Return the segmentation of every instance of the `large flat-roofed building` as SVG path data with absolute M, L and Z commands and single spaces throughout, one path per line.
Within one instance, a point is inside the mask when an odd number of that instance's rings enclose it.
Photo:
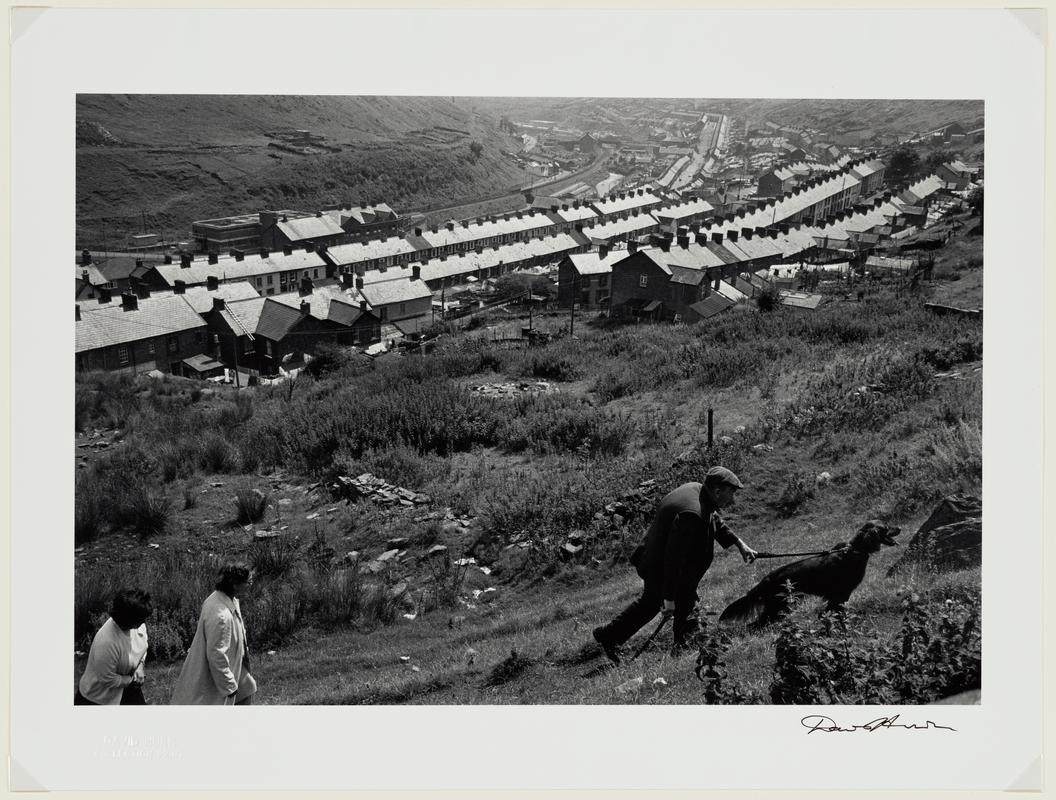
M 192 237 L 199 252 L 225 252 L 235 248 L 245 250 L 259 248 L 261 241 L 260 217 L 255 213 L 196 221 L 192 223 Z

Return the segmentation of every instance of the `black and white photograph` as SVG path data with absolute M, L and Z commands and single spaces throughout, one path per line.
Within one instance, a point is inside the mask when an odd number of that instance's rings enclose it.
M 327 704 L 576 703 L 833 704 L 979 703 L 981 656 L 984 106 L 979 100 L 892 100 L 80 95 L 77 100 L 75 692 L 79 702 Z M 127 592 L 137 592 L 136 617 L 121 619 Z
M 1041 176 L 1024 165 L 1042 158 L 1039 15 L 1028 12 L 784 12 L 480 10 L 176 11 L 66 9 L 19 16 L 15 27 L 13 251 L 34 277 L 13 271 L 12 556 L 12 784 L 24 789 L 1036 789 L 1041 783 Z M 83 75 L 42 71 L 76 32 L 97 45 Z M 714 48 L 672 52 L 674 31 L 716 31 Z M 853 46 L 851 32 L 868 30 L 888 43 L 885 57 Z M 265 38 L 309 45 L 319 63 L 303 63 Z M 38 697 L 57 734 L 41 738 L 28 697 Z M 905 766 L 865 777 L 879 752 Z M 245 763 L 235 784 L 214 753 Z M 74 310 L 57 300 L 72 269 Z M 695 770 L 698 746 L 724 763 Z M 661 777 L 644 764 L 678 763 Z

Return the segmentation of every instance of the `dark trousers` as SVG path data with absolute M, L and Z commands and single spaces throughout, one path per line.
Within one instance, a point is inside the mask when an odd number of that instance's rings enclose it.
M 620 646 L 657 615 L 663 608 L 662 579 L 645 579 L 642 595 L 628 606 L 611 622 L 598 632 L 604 641 L 615 646 Z M 682 642 L 687 634 L 695 627 L 695 620 L 689 620 L 696 598 L 695 593 L 677 599 L 673 623 L 673 638 L 676 643 Z
M 147 705 L 141 686 L 128 685 L 123 691 L 120 705 Z M 82 695 L 77 688 L 75 692 L 74 705 L 87 705 L 94 706 L 99 704 L 89 700 Z

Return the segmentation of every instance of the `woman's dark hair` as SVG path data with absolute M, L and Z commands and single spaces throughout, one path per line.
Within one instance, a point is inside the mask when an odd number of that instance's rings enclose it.
M 110 612 L 110 616 L 118 626 L 124 630 L 128 630 L 140 627 L 153 612 L 153 606 L 150 594 L 138 589 L 123 589 L 117 593 L 113 599 Z
M 219 571 L 219 578 L 215 588 L 229 595 L 240 584 L 246 583 L 249 579 L 250 575 L 250 569 L 244 563 L 227 563 L 222 566 Z

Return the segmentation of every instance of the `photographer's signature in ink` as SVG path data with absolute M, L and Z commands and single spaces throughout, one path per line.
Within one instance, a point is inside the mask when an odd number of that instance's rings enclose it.
M 879 717 L 864 724 L 856 724 L 845 727 L 838 724 L 830 717 L 822 715 L 809 715 L 801 718 L 801 725 L 808 729 L 808 734 L 819 732 L 849 732 L 866 731 L 870 732 L 885 729 L 928 730 L 937 730 L 956 731 L 952 727 L 941 725 L 931 720 L 927 720 L 922 724 L 900 722 L 900 715 L 896 714 L 892 716 Z

